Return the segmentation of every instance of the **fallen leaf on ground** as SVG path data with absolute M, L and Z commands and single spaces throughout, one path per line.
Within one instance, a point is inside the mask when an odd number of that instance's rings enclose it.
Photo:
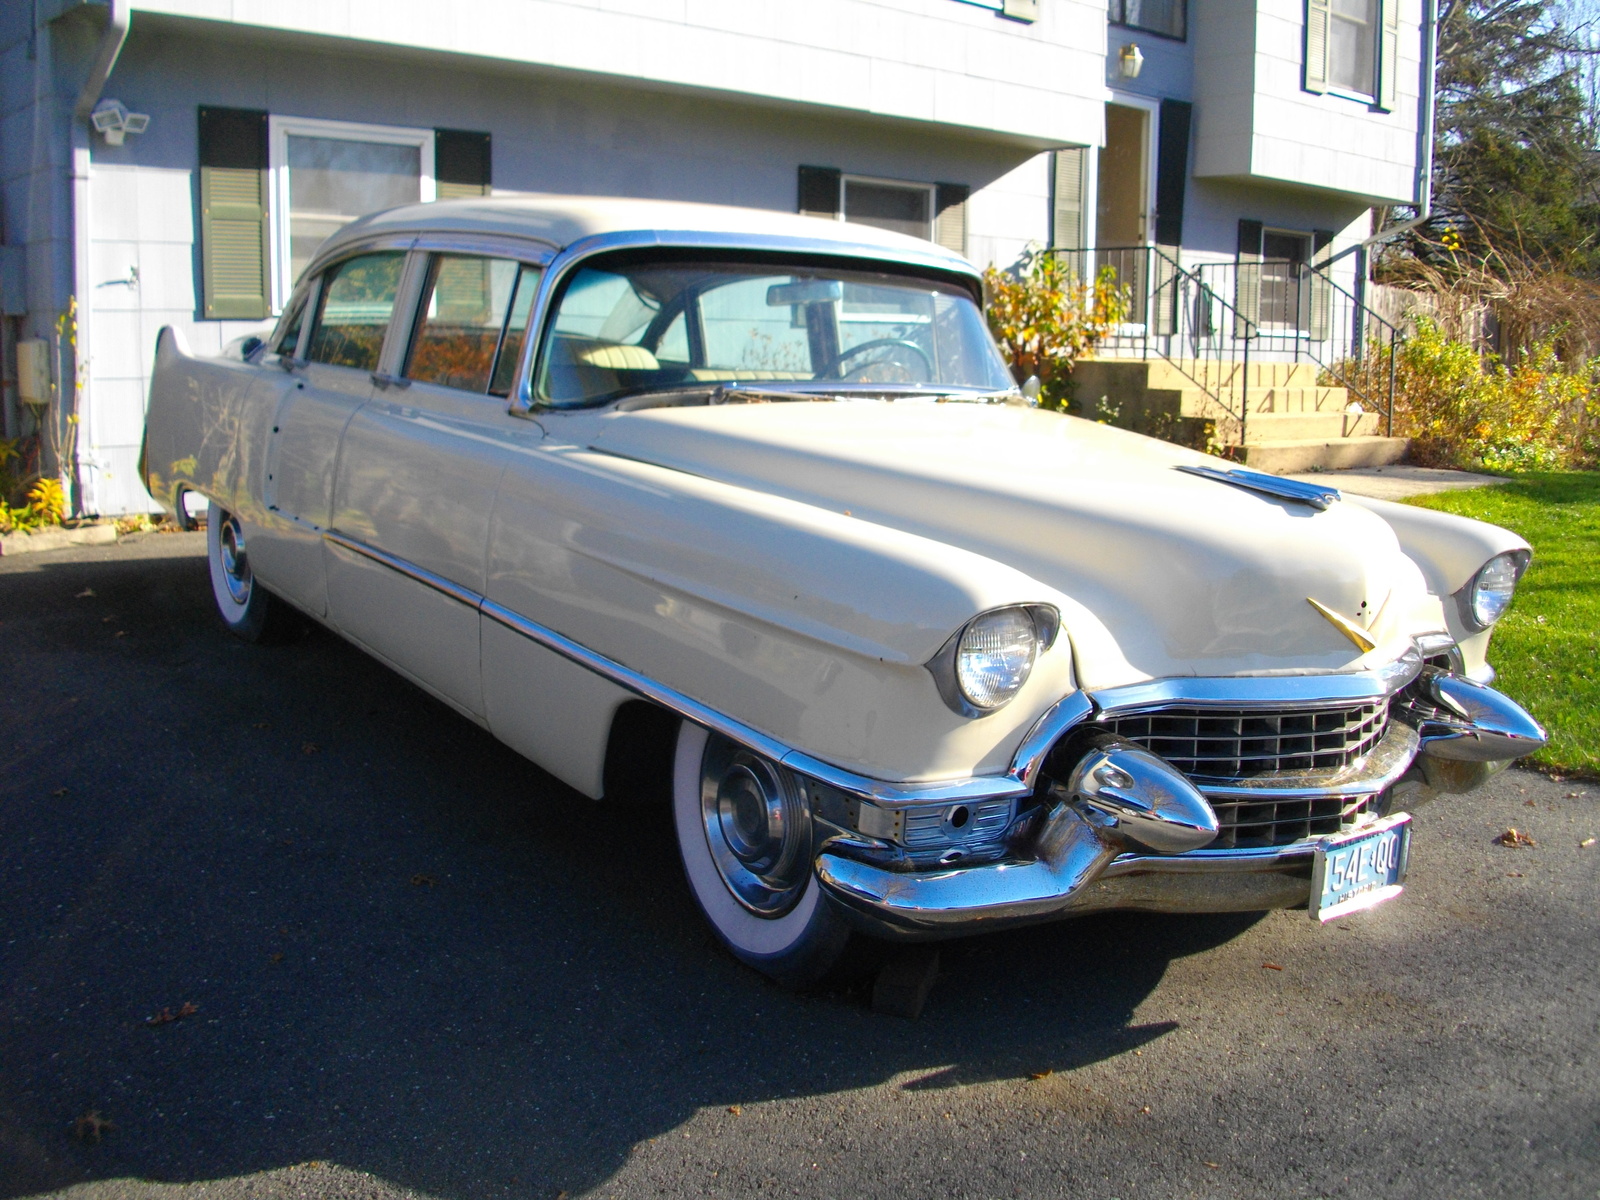
M 270 961 L 275 964 L 283 962 L 285 958 L 285 954 L 282 952 L 275 952 L 270 957 Z
M 1140 1114 L 1149 1114 L 1151 1110 L 1150 1106 L 1147 1105 L 1140 1108 Z
M 1535 801 L 1531 799 L 1523 801 L 1523 806 L 1531 808 L 1536 808 L 1537 806 Z
M 317 752 L 319 748 L 317 744 L 311 742 L 307 742 L 302 745 L 301 750 L 303 754 L 309 755 Z
M 1283 966 L 1270 962 L 1262 962 L 1262 968 L 1281 972 L 1284 970 Z
M 1508 847 L 1533 847 L 1537 844 L 1531 836 L 1518 830 L 1514 827 L 1510 827 L 1503 833 L 1494 839 L 1494 843 L 1500 845 Z
M 1521 878 L 1525 875 L 1521 872 L 1511 872 L 1507 873 L 1507 877 Z
M 733 1115 L 740 1115 L 742 1112 L 742 1108 L 739 1104 L 729 1105 L 727 1112 Z
M 415 887 L 434 887 L 437 881 L 433 876 L 423 873 L 416 873 L 410 879 L 410 884 Z
M 270 723 L 263 721 L 261 722 L 254 723 L 253 728 L 260 730 L 266 730 L 271 728 Z
M 81 1141 L 101 1142 L 103 1132 L 116 1129 L 115 1123 L 101 1117 L 97 1110 L 90 1110 L 73 1121 L 74 1135 Z
M 196 1014 L 199 1010 L 197 1006 L 189 1002 L 184 1002 L 175 1013 L 170 1007 L 164 1007 L 156 1014 L 146 1019 L 144 1023 L 148 1026 L 157 1026 L 171 1023 Z
M 55 790 L 51 793 L 52 796 L 57 797 L 65 796 L 69 790 L 67 787 L 62 787 Z
M 1592 846 L 1596 843 L 1596 838 L 1591 837 L 1583 840 L 1579 843 L 1580 848 L 1586 848 Z
M 1050 1077 L 1053 1073 L 1053 1069 L 1046 1069 L 1042 1071 L 1030 1073 L 1030 1079 L 1035 1080 L 1042 1080 Z
M 115 633 L 115 637 L 119 638 L 128 636 L 126 631 L 119 630 Z
M 77 593 L 75 598 L 84 598 L 93 597 L 95 594 L 92 588 L 86 588 L 79 593 Z
M 1203 1160 L 1202 1161 L 1204 1166 L 1215 1169 L 1219 1167 L 1219 1163 Z

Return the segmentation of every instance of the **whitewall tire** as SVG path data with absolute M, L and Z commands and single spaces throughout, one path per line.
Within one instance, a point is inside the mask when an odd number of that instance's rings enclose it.
M 677 837 L 691 892 L 719 939 L 738 959 L 789 986 L 804 986 L 822 978 L 842 954 L 850 935 L 849 925 L 823 892 L 812 867 L 810 823 L 797 787 L 783 769 L 686 720 L 680 727 L 674 759 L 673 800 Z
M 230 632 L 249 642 L 269 641 L 283 632 L 292 619 L 284 604 L 257 583 L 250 565 L 247 545 L 241 524 L 236 516 L 213 504 L 209 508 L 206 531 L 210 582 L 219 616 Z

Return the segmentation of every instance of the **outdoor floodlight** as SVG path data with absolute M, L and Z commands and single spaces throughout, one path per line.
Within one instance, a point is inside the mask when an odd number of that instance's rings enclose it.
M 125 134 L 142 134 L 148 126 L 150 118 L 147 114 L 131 112 L 118 100 L 106 99 L 97 104 L 90 116 L 93 127 L 102 134 L 108 145 L 118 146 L 123 145 Z

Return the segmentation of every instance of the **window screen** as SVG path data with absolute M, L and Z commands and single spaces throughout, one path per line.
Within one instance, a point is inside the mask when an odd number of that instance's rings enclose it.
M 327 237 L 358 216 L 421 200 L 421 151 L 419 146 L 291 134 L 287 139 L 289 202 L 290 279 L 297 279 Z
M 1377 0 L 1331 0 L 1329 39 L 1329 85 L 1367 96 L 1374 94 L 1376 80 Z
M 1181 39 L 1186 37 L 1186 0 L 1110 0 L 1109 19 L 1113 23 Z
M 932 189 L 925 186 L 862 181 L 846 179 L 844 183 L 844 219 L 929 240 L 933 234 Z

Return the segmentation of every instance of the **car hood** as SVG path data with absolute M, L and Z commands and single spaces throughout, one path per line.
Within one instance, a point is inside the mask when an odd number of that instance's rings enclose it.
M 845 401 L 646 409 L 608 414 L 589 443 L 595 450 L 787 497 L 940 541 L 998 560 L 1038 581 L 1038 593 L 1015 600 L 1054 602 L 1062 611 L 1082 686 L 1097 689 L 1161 677 L 1350 671 L 1393 660 L 1408 647 L 1413 633 L 1444 626 L 1419 574 L 1382 518 L 1354 504 L 1336 502 L 1324 511 L 1178 471 L 1179 465 L 1227 465 L 1192 451 L 1084 420 L 1017 406 L 919 402 Z M 1377 645 L 1366 653 L 1307 601 L 1312 600 L 1361 627 Z

